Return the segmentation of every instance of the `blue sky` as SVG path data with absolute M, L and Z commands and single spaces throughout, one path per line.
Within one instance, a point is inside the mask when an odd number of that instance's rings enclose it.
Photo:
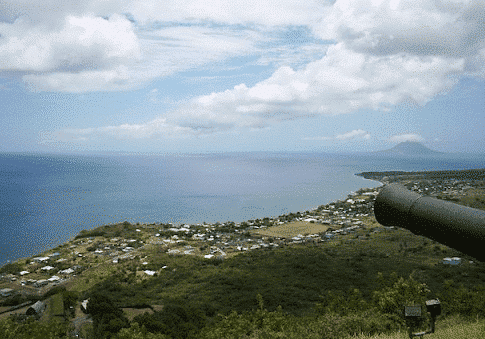
M 450 152 L 485 153 L 485 3 L 477 0 L 400 0 L 274 1 L 266 3 L 254 0 L 239 1 L 205 0 L 156 1 L 152 0 L 62 1 L 46 0 L 41 7 L 33 0 L 0 1 L 0 151 L 81 153 L 100 152 L 147 152 L 152 153 L 246 151 L 321 151 L 326 152 L 371 151 L 389 148 L 402 141 L 418 141 L 435 150 Z

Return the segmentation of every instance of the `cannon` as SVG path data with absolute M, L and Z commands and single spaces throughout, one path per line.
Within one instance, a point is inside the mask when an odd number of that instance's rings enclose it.
M 480 261 L 485 261 L 485 211 L 464 206 L 411 192 L 405 186 L 395 183 L 385 185 L 375 200 L 374 211 L 376 221 L 385 226 L 396 226 L 406 228 L 415 234 L 424 236 L 455 249 Z
M 384 226 L 396 226 L 406 228 L 416 235 L 421 235 L 460 251 L 481 261 L 485 261 L 485 211 L 464 206 L 411 192 L 405 186 L 395 183 L 384 186 L 374 202 L 374 212 L 376 220 Z M 439 299 L 426 301 L 426 308 L 431 317 L 429 329 L 422 332 L 414 333 L 415 326 L 421 316 L 422 309 L 421 305 L 404 306 L 404 313 L 408 330 L 409 338 L 418 337 L 435 332 L 435 325 L 436 317 L 441 314 L 441 305 Z

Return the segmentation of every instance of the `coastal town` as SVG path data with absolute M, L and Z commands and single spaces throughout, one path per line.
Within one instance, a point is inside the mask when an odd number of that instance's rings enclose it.
M 394 227 L 385 227 L 378 224 L 373 216 L 373 203 L 381 188 L 361 189 L 348 195 L 345 199 L 323 205 L 311 210 L 240 222 L 225 222 L 175 225 L 170 223 L 132 224 L 127 222 L 99 227 L 93 230 L 81 231 L 75 238 L 60 246 L 33 257 L 19 260 L 4 267 L 10 267 L 9 271 L 0 274 L 0 302 L 19 296 L 41 296 L 56 286 L 66 286 L 80 291 L 94 284 L 96 279 L 89 281 L 90 273 L 101 267 L 109 273 L 108 267 L 115 267 L 127 262 L 136 267 L 136 276 L 140 281 L 173 269 L 168 265 L 151 265 L 155 256 L 196 256 L 209 261 L 223 260 L 242 252 L 267 250 L 298 244 L 317 246 L 343 239 L 350 241 L 365 241 L 375 233 L 384 232 L 393 232 Z M 472 178 L 452 177 L 431 178 L 421 175 L 394 175 L 385 172 L 377 174 L 362 173 L 358 175 L 380 181 L 384 184 L 398 181 L 412 191 L 446 200 L 457 201 L 466 196 L 471 196 L 484 188 L 483 174 Z M 18 305 L 0 307 L 0 316 L 17 313 L 41 315 L 45 307 L 37 306 L 32 302 L 25 302 Z M 452 265 L 460 263 L 461 258 L 443 258 L 443 263 Z M 76 308 L 85 311 L 87 299 Z M 485 202 L 475 197 L 475 203 Z
M 378 189 L 363 189 L 349 195 L 345 200 L 320 206 L 312 210 L 287 214 L 272 218 L 257 219 L 239 223 L 234 222 L 173 225 L 169 223 L 137 224 L 133 225 L 127 222 L 120 224 L 103 226 L 91 231 L 83 231 L 74 239 L 52 251 L 24 260 L 20 260 L 21 270 L 17 273 L 2 274 L 0 278 L 3 283 L 8 282 L 18 290 L 24 290 L 33 293 L 41 293 L 47 288 L 64 283 L 77 276 L 82 275 L 82 272 L 102 263 L 116 264 L 137 258 L 142 266 L 148 266 L 149 259 L 144 250 L 155 248 L 170 255 L 193 255 L 218 260 L 242 252 L 305 243 L 314 243 L 330 241 L 341 235 L 346 235 L 366 226 L 368 217 L 372 212 L 372 203 L 378 193 Z M 148 269 L 141 271 L 147 275 L 155 275 L 156 271 Z M 10 294 L 15 290 L 3 288 L 3 296 Z M 119 234 L 118 230 L 122 230 L 120 236 L 107 236 L 111 234 Z

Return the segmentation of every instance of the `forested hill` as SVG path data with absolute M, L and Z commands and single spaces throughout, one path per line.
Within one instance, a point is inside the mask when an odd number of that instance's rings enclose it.
M 450 180 L 463 180 L 470 181 L 485 180 L 485 169 L 471 169 L 467 170 L 453 170 L 431 171 L 417 171 L 413 172 L 399 171 L 368 172 L 357 173 L 356 175 L 373 180 L 382 181 L 383 178 L 388 177 L 388 181 L 401 180 L 423 180 L 430 179 L 437 180 L 435 179 Z

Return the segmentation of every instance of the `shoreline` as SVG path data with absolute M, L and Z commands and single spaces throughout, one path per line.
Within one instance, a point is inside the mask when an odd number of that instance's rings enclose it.
M 285 214 L 275 218 L 263 218 L 240 223 L 186 224 L 178 226 L 160 223 L 146 224 L 124 222 L 113 225 L 103 225 L 87 231 L 82 231 L 72 239 L 35 257 L 19 259 L 7 267 L 11 271 L 0 273 L 1 301 L 19 299 L 19 303 L 34 298 L 45 300 L 52 306 L 55 299 L 52 294 L 59 296 L 63 289 L 83 297 L 75 301 L 76 310 L 67 323 L 74 324 L 86 320 L 79 302 L 100 288 L 108 290 L 113 276 L 124 274 L 117 283 L 127 282 L 130 290 L 135 286 L 138 292 L 150 285 L 153 294 L 147 295 L 143 305 L 145 310 L 159 308 L 171 300 L 173 289 L 166 292 L 153 289 L 168 278 L 185 286 L 180 295 L 185 298 L 191 295 L 192 283 L 201 283 L 199 272 L 222 291 L 226 291 L 227 283 L 216 266 L 241 268 L 255 258 L 270 258 L 269 262 L 255 263 L 257 270 L 263 263 L 276 270 L 282 266 L 277 260 L 273 263 L 271 258 L 280 258 L 285 261 L 290 253 L 296 259 L 295 264 L 290 264 L 280 271 L 280 277 L 287 277 L 287 272 L 305 267 L 308 274 L 312 276 L 315 265 L 315 254 L 325 262 L 334 257 L 332 263 L 348 269 L 345 278 L 356 269 L 363 274 L 371 267 L 378 265 L 375 271 L 388 270 L 403 263 L 405 257 L 407 265 L 423 269 L 423 254 L 427 259 L 424 264 L 432 268 L 443 263 L 443 257 L 453 257 L 462 256 L 454 251 L 415 236 L 403 229 L 379 225 L 373 214 L 373 202 L 386 182 L 399 181 L 407 187 L 422 194 L 462 203 L 467 202 L 482 203 L 481 209 L 485 209 L 485 179 L 475 176 L 473 180 L 456 180 L 460 177 L 456 171 L 432 178 L 427 174 L 405 172 L 400 176 L 393 172 L 372 172 L 372 180 L 380 182 L 380 187 L 362 188 L 349 194 L 343 199 L 337 200 L 308 211 Z M 128 313 L 140 305 L 138 299 L 118 293 L 116 299 L 123 311 Z M 8 308 L 6 303 L 2 309 L 4 317 L 16 312 L 25 313 L 25 309 Z M 187 270 L 198 272 L 193 279 L 186 279 Z M 288 288 L 300 289 L 301 282 L 295 280 Z M 254 294 L 259 291 L 260 285 L 255 281 Z M 476 264 L 466 261 L 467 268 L 472 268 Z M 256 251 L 247 256 L 239 254 Z M 371 176 L 367 173 L 358 173 L 362 176 Z M 264 295 L 271 295 L 268 289 Z M 485 174 L 485 168 L 479 172 Z
M 275 221 L 283 217 L 293 216 L 292 221 L 302 221 L 303 217 L 296 217 L 304 215 L 308 218 L 311 218 L 310 213 L 323 209 L 325 206 L 341 204 L 354 196 L 356 192 L 362 191 L 369 192 L 379 190 L 387 183 L 397 181 L 428 180 L 438 179 L 443 180 L 456 180 L 485 181 L 485 169 L 470 169 L 468 170 L 408 171 L 381 171 L 363 172 L 352 174 L 365 180 L 369 180 L 377 184 L 377 187 L 363 187 L 355 191 L 350 191 L 347 196 L 309 209 L 305 211 L 289 212 L 276 217 L 273 216 L 269 217 L 250 219 L 241 222 L 227 221 L 223 222 L 207 223 L 209 225 L 220 225 L 231 224 L 238 225 L 245 224 L 256 227 L 265 227 L 276 226 Z M 174 228 L 183 228 L 184 225 L 201 225 L 204 223 L 190 223 L 180 222 L 174 223 L 170 222 L 162 223 L 143 223 L 135 222 L 129 224 L 142 226 L 153 225 L 169 225 Z M 123 223 L 122 221 L 117 223 L 101 224 L 86 231 L 93 232 L 101 228 L 114 227 Z M 75 240 L 79 233 L 53 248 L 60 247 Z M 0 268 L 8 264 L 24 260 L 29 257 L 23 257 L 13 260 L 7 260 Z M 33 257 L 52 250 L 51 248 L 29 256 Z M 271 225 L 260 225 L 266 221 L 273 222 Z

